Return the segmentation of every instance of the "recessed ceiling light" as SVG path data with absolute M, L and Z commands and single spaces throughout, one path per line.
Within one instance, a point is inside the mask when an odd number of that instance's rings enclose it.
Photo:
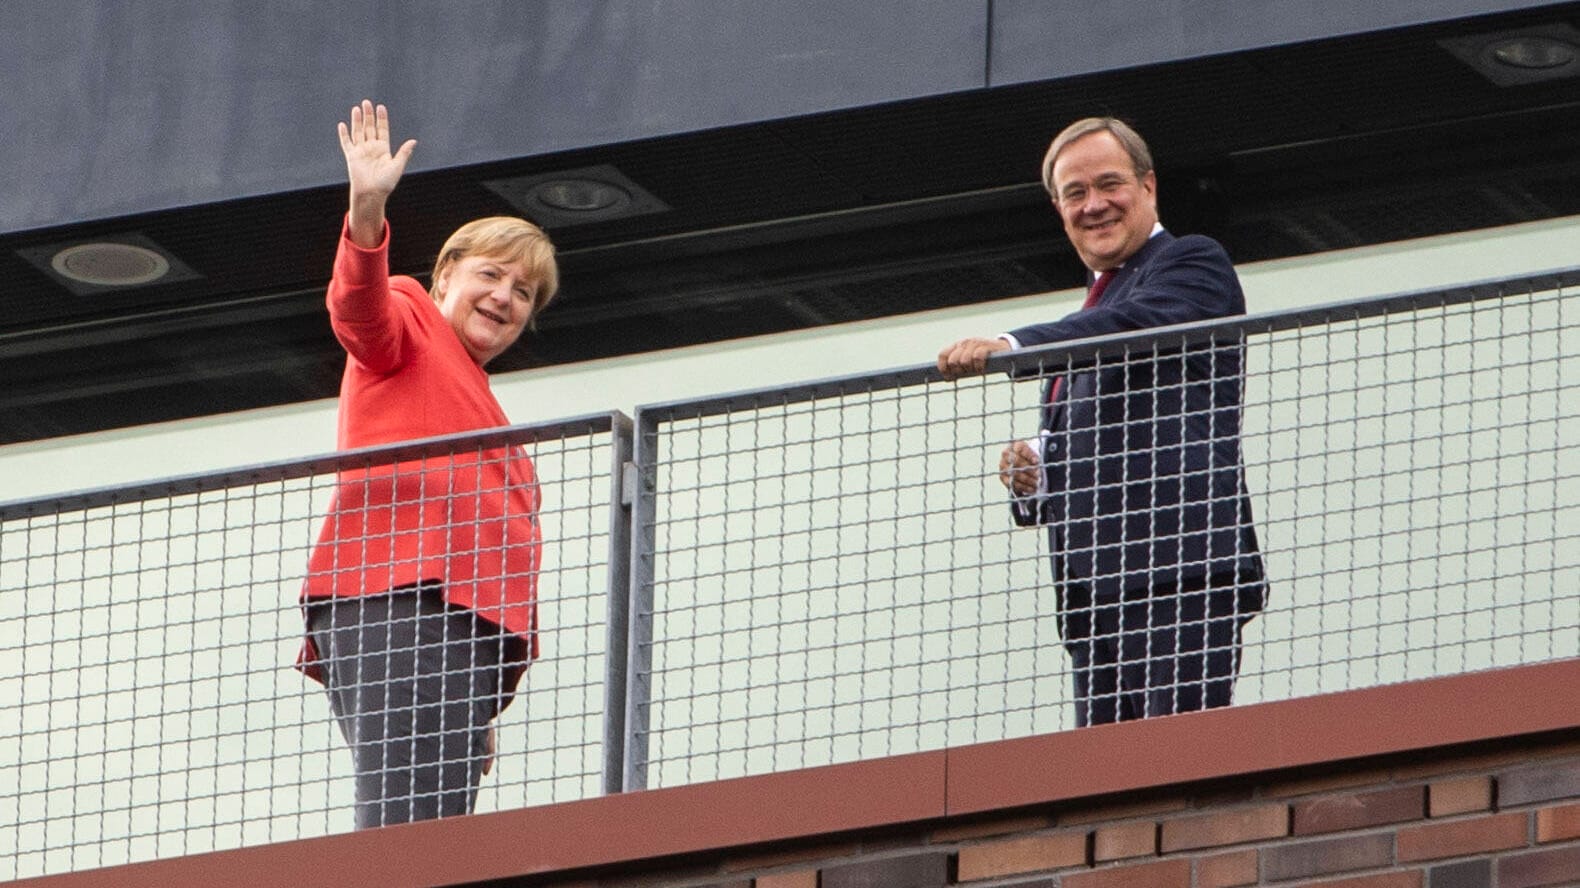
M 599 165 L 507 179 L 486 180 L 483 184 L 526 217 L 548 228 L 613 220 L 669 210 L 668 206 L 612 166 Z
M 137 245 L 111 242 L 91 242 L 68 246 L 54 254 L 51 260 L 51 267 L 62 276 L 81 283 L 110 287 L 137 286 L 153 282 L 167 274 L 170 268 L 169 262 L 157 252 Z
M 1519 86 L 1559 79 L 1580 76 L 1580 32 L 1565 22 L 1441 40 L 1439 44 L 1494 84 L 1501 86 Z
M 140 234 L 128 233 L 91 239 L 38 245 L 17 250 L 18 255 L 54 280 L 57 284 L 78 295 L 90 295 L 196 279 L 201 277 L 159 244 Z
M 573 212 L 594 212 L 610 209 L 631 199 L 630 194 L 618 186 L 597 180 L 572 178 L 545 181 L 536 186 L 531 193 L 541 202 L 555 208 Z
M 1490 45 L 1488 50 L 1496 61 L 1516 68 L 1535 69 L 1549 69 L 1572 63 L 1577 58 L 1577 47 L 1566 42 L 1536 35 L 1526 35 L 1497 41 Z

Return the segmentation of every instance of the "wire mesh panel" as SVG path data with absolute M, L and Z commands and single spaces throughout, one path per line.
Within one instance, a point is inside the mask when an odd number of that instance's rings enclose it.
M 1012 434 L 1011 388 L 978 380 L 954 385 L 882 386 L 811 400 L 774 400 L 722 413 L 677 416 L 662 425 L 655 499 L 651 705 L 648 740 L 650 785 L 666 785 L 938 747 L 991 735 L 1056 730 L 1063 726 L 1050 682 L 1059 674 L 1051 608 L 1038 593 L 1041 557 L 1035 536 L 1003 534 L 1004 504 L 991 488 L 984 448 Z
M 1248 627 L 1249 644 L 1237 700 L 1273 699 L 1580 655 L 1580 466 L 1574 459 L 1580 428 L 1574 385 L 1580 365 L 1580 317 L 1572 287 L 1506 286 L 1496 298 L 1434 303 L 1373 315 L 1335 313 L 1319 323 L 1277 331 L 1252 339 L 1245 436 L 1276 596 L 1269 612 Z
M 324 688 L 293 668 L 304 640 L 303 587 L 326 583 L 345 594 L 356 577 L 371 582 L 362 601 L 391 598 L 378 576 L 403 576 L 412 564 L 432 566 L 436 547 L 469 566 L 446 565 L 452 586 L 472 579 L 478 612 L 493 619 L 483 589 L 489 573 L 535 584 L 540 656 L 520 680 L 516 698 L 498 717 L 492 773 L 481 781 L 477 811 L 583 798 L 600 792 L 613 440 L 609 416 L 549 426 L 523 428 L 62 498 L 0 506 L 0 878 L 13 878 L 318 835 L 352 828 L 355 779 L 347 736 L 333 717 Z M 483 499 L 530 494 L 539 547 L 489 537 Z M 443 513 L 414 552 L 400 547 L 408 507 Z M 350 559 L 323 561 L 331 524 Z M 395 498 L 376 494 L 380 484 L 403 492 Z M 471 765 L 489 752 L 473 750 Z
M 1580 434 L 1580 407 L 1564 395 L 1580 361 L 1580 326 L 1562 277 L 1139 333 L 1022 353 L 993 366 L 1015 372 L 944 383 L 928 368 L 647 408 L 638 413 L 638 455 L 648 500 L 637 511 L 636 609 L 651 625 L 637 632 L 629 785 L 670 785 L 1014 737 L 1077 726 L 1074 650 L 1060 630 L 1128 643 L 1132 629 L 1101 629 L 1102 601 L 1060 601 L 1051 571 L 1064 570 L 1095 587 L 1116 579 L 1113 602 L 1136 603 L 1144 622 L 1163 612 L 1159 584 L 1178 592 L 1177 632 L 1205 634 L 1204 653 L 1240 656 L 1235 703 L 1279 699 L 1580 654 L 1580 473 L 1566 457 Z M 1077 380 L 1058 408 L 1096 413 L 1087 457 L 1060 457 L 1059 510 L 1017 527 L 998 469 L 1006 444 L 1028 437 L 1040 455 L 1082 446 L 1070 428 L 1038 441 L 1049 377 Z M 1245 644 L 1212 641 L 1218 615 L 1184 613 L 1193 574 L 1209 587 L 1229 576 L 1228 623 Z M 1078 500 L 1114 497 L 1114 516 L 1084 515 L 1095 529 L 1081 537 Z M 1047 525 L 1057 525 L 1062 559 L 1049 561 Z M 1162 691 L 1180 698 L 1189 682 L 1171 672 Z M 1242 589 L 1265 590 L 1268 606 L 1259 616 Z M 1151 623 L 1140 643 L 1160 643 Z

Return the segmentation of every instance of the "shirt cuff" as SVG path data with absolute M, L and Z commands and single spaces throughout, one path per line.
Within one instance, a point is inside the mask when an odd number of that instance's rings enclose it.
M 1012 350 L 1019 350 L 1022 346 L 1016 337 L 1009 333 L 1000 333 L 997 338 L 1007 342 Z

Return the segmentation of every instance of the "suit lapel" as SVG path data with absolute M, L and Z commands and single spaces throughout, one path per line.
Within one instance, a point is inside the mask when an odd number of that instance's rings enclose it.
M 1118 270 L 1093 307 L 1112 305 L 1127 298 L 1132 284 L 1162 248 L 1175 239 L 1166 229 L 1153 236 Z M 1044 415 L 1043 429 L 1054 429 L 1064 409 L 1063 398 L 1059 404 L 1049 404 L 1048 399 L 1055 377 L 1050 377 L 1043 382 L 1041 397 Z
M 1153 236 L 1116 272 L 1114 277 L 1097 302 L 1098 306 L 1112 305 L 1127 298 L 1134 282 L 1163 248 L 1175 239 L 1166 229 Z

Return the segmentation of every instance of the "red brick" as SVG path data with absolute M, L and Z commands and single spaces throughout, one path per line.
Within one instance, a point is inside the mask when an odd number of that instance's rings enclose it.
M 1256 884 L 1258 877 L 1258 856 L 1255 850 L 1245 850 L 1200 859 L 1197 864 L 1197 888 L 1232 888 Z
M 1187 858 L 1134 865 L 1126 865 L 1066 875 L 1061 878 L 1061 888 L 1191 888 L 1191 865 Z
M 1400 829 L 1397 836 L 1398 860 L 1408 862 L 1437 859 L 1524 847 L 1528 844 L 1528 816 L 1523 813 L 1510 813 L 1464 820 L 1450 821 Z
M 1087 864 L 1087 835 L 1083 832 L 1067 832 L 1007 840 L 961 847 L 958 858 L 958 880 L 963 882 L 1078 865 Z
M 1428 814 L 1433 818 L 1462 814 L 1490 811 L 1492 807 L 1492 779 L 1486 776 L 1478 776 L 1437 781 L 1430 784 L 1428 795 Z
M 1569 761 L 1549 764 L 1500 773 L 1497 777 L 1499 807 L 1505 808 L 1566 798 L 1580 797 L 1580 762 Z
M 1497 867 L 1499 888 L 1538 888 L 1542 886 L 1573 886 L 1580 878 L 1580 846 L 1560 847 L 1500 858 Z
M 1423 873 L 1417 870 L 1384 873 L 1316 882 L 1301 883 L 1291 888 L 1423 888 Z
M 1100 827 L 1094 832 L 1094 861 L 1104 862 L 1136 857 L 1156 855 L 1157 851 L 1157 823 L 1150 821 L 1137 821 Z
M 1580 804 L 1572 804 L 1553 808 L 1543 809 L 1536 812 L 1536 835 L 1538 843 L 1547 843 L 1580 838 Z
M 755 888 L 818 888 L 818 872 L 814 870 L 801 871 L 757 876 L 755 880 Z
M 1419 819 L 1425 817 L 1425 786 L 1412 786 L 1325 797 L 1297 802 L 1292 807 L 1293 835 L 1307 835 L 1334 832 Z
M 1161 849 L 1163 853 L 1233 844 L 1282 837 L 1288 834 L 1288 806 L 1284 804 L 1272 804 L 1169 820 L 1163 823 Z
M 937 851 L 901 855 L 823 867 L 820 880 L 820 888 L 942 888 L 949 883 L 949 854 Z
M 1297 879 L 1387 866 L 1393 862 L 1393 837 L 1386 833 L 1369 834 L 1271 846 L 1261 849 L 1261 869 L 1264 880 L 1273 881 Z

